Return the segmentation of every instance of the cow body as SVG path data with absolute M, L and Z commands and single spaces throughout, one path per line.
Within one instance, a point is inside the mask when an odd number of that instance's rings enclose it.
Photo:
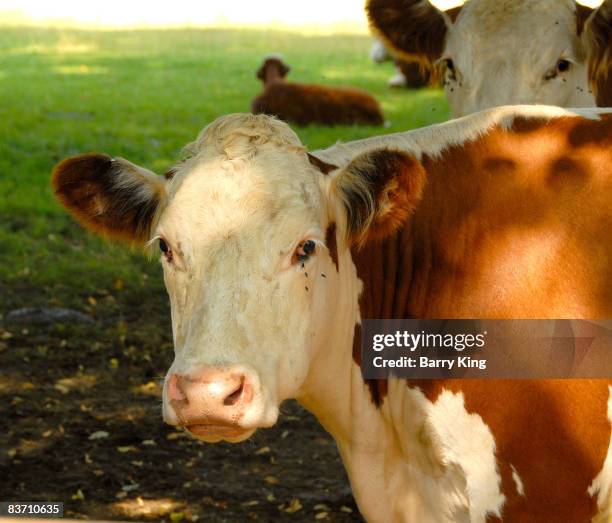
M 602 380 L 516 381 L 439 380 L 417 381 L 364 381 L 359 363 L 360 325 L 363 318 L 609 318 L 612 314 L 612 117 L 606 110 L 575 113 L 551 107 L 500 108 L 430 128 L 338 145 L 308 157 L 296 137 L 285 125 L 265 117 L 235 115 L 213 122 L 189 148 L 191 154 L 161 190 L 141 168 L 99 154 L 65 160 L 54 173 L 55 193 L 85 225 L 108 234 L 159 242 L 172 311 L 175 358 L 164 385 L 164 418 L 205 441 L 240 441 L 276 421 L 280 402 L 294 397 L 312 411 L 337 441 L 359 508 L 369 522 L 609 521 L 612 504 L 611 381 Z M 144 201 L 157 207 L 145 229 L 134 217 Z M 112 195 L 137 208 L 126 217 L 115 217 L 117 205 L 105 202 Z
M 354 263 L 357 279 L 364 283 L 358 303 L 361 318 L 609 318 L 612 313 L 612 233 L 604 231 L 612 221 L 612 182 L 610 169 L 602 163 L 612 160 L 611 152 L 602 152 L 612 144 L 612 118 L 597 125 L 564 118 L 549 126 L 537 117 L 516 118 L 510 131 L 496 129 L 479 138 L 439 150 L 434 132 L 429 137 L 417 132 L 400 140 L 393 136 L 334 147 L 317 155 L 324 159 L 342 164 L 364 147 L 380 146 L 387 141 L 421 154 L 429 182 L 409 226 L 382 240 L 345 254 L 347 268 L 343 271 L 343 254 L 339 253 L 340 273 L 349 273 Z M 341 428 L 339 412 L 321 414 L 318 403 L 306 403 L 333 434 L 351 435 L 343 453 L 361 508 L 369 521 L 485 521 L 487 514 L 510 522 L 587 521 L 598 513 L 597 502 L 609 510 L 612 473 L 609 457 L 611 409 L 609 383 L 604 380 L 566 381 L 414 381 L 408 384 L 400 380 L 369 382 L 370 400 L 380 406 L 376 410 L 359 393 L 359 329 L 355 331 L 352 354 L 354 373 L 341 396 L 354 399 Z M 325 374 L 325 369 L 343 367 L 336 362 L 320 362 L 321 385 L 337 379 Z M 588 249 L 574 242 L 598 228 L 597 239 Z M 609 486 L 592 496 L 596 476 Z M 384 516 L 378 499 L 394 499 Z M 459 138 L 450 134 L 442 139 L 450 144 Z M 590 218 L 583 213 L 586 208 L 597 209 Z M 419 465 L 411 465 L 409 456 L 418 456 Z M 587 159 L 594 146 L 601 153 Z M 563 285 L 579 278 L 583 283 Z M 588 447 L 575 443 L 589 441 Z
M 463 6 L 444 12 L 437 9 L 426 0 L 368 0 L 367 9 L 373 29 L 401 57 L 420 61 L 430 66 L 442 66 L 446 94 L 454 116 L 459 116 L 490 107 L 511 104 L 547 104 L 567 107 L 612 106 L 612 86 L 610 79 L 612 36 L 612 0 L 607 0 L 595 11 L 571 0 L 469 0 Z
M 310 124 L 333 125 L 383 125 L 384 118 L 377 100 L 368 92 L 352 87 L 339 87 L 289 82 L 284 80 L 290 69 L 278 55 L 272 55 L 265 59 L 257 74 L 264 84 L 264 91 L 252 100 L 251 109 L 254 114 L 266 114 L 275 116 L 285 121 L 293 122 L 301 126 Z

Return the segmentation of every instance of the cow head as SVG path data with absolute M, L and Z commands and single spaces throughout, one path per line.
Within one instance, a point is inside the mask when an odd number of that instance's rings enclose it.
M 444 87 L 454 116 L 460 116 L 493 106 L 516 104 L 542 104 L 575 107 L 595 105 L 595 95 L 599 105 L 609 104 L 609 83 L 607 79 L 611 58 L 612 0 L 605 0 L 599 9 L 593 10 L 569 0 L 515 0 L 511 1 L 489 0 L 470 0 L 462 7 L 441 11 L 425 0 L 368 0 L 367 9 L 372 27 L 400 57 L 420 61 L 439 70 L 443 78 Z
M 282 55 L 273 54 L 265 57 L 261 65 L 256 72 L 256 76 L 266 85 L 278 81 L 283 80 L 291 70 L 290 66 L 284 62 Z
M 204 441 L 239 441 L 250 436 L 256 428 L 274 425 L 280 404 L 284 399 L 300 396 L 314 373 L 315 361 L 328 357 L 342 337 L 348 348 L 346 356 L 350 362 L 351 335 L 358 314 L 357 293 L 348 289 L 358 287 L 349 251 L 392 232 L 405 221 L 419 199 L 424 182 L 424 170 L 413 155 L 381 148 L 361 154 L 341 170 L 307 154 L 289 126 L 264 115 L 229 115 L 210 124 L 188 148 L 189 157 L 175 168 L 167 180 L 128 162 L 96 153 L 66 159 L 56 167 L 53 177 L 54 193 L 81 223 L 95 232 L 149 246 L 159 252 L 171 305 L 175 359 L 165 378 L 163 408 L 166 422 L 184 427 Z

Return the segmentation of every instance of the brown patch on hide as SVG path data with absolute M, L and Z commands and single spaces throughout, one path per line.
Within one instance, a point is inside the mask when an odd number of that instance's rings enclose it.
M 394 234 L 377 241 L 366 242 L 361 250 L 352 249 L 352 257 L 364 289 L 359 302 L 361 318 L 422 319 L 610 317 L 612 298 L 612 251 L 610 198 L 612 194 L 612 118 L 604 115 L 600 121 L 568 116 L 549 120 L 520 118 L 511 129 L 494 128 L 475 140 L 447 148 L 440 155 L 422 157 L 428 180 L 415 212 Z M 502 509 L 501 520 L 534 523 L 545 521 L 590 522 L 597 512 L 596 499 L 586 492 L 603 466 L 612 432 L 607 415 L 610 380 L 409 380 L 406 385 L 420 389 L 431 402 L 437 401 L 444 390 L 463 395 L 467 412 L 479 416 L 493 434 L 502 491 L 506 499 Z M 368 385 L 372 401 L 378 405 L 402 400 L 391 395 L 384 384 Z M 525 488 L 525 496 L 520 496 L 511 474 L 514 466 Z M 352 358 L 360 365 L 359 335 L 356 330 Z M 553 240 L 554 248 L 538 251 L 542 239 Z
M 513 120 L 510 130 L 515 133 L 529 133 L 534 132 L 539 130 L 550 122 L 550 119 L 542 117 L 530 117 L 517 116 Z
M 326 235 L 325 242 L 327 248 L 330 256 L 338 272 L 338 256 L 336 234 L 336 224 L 332 222 L 328 226 L 326 231 Z
M 501 479 L 501 489 L 506 499 L 502 509 L 502 518 L 490 517 L 486 521 L 517 521 L 528 523 L 539 523 L 543 521 L 563 521 L 575 523 L 590 521 L 597 513 L 596 498 L 588 495 L 588 488 L 601 469 L 606 456 L 610 439 L 610 427 L 607 419 L 608 381 L 602 380 L 408 380 L 408 386 L 421 390 L 428 400 L 435 403 L 442 392 L 447 391 L 463 395 L 467 412 L 480 416 L 493 435 L 496 446 L 496 459 Z M 522 481 L 525 495 L 519 495 L 512 473 L 512 465 Z
M 326 175 L 335 170 L 339 168 L 335 165 L 327 163 L 315 156 L 310 153 L 307 153 L 308 159 L 311 164 L 319 170 L 322 174 Z

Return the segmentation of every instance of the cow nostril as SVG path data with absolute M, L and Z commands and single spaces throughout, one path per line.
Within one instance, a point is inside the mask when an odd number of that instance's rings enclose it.
M 224 406 L 232 406 L 236 404 L 240 399 L 244 390 L 245 378 L 241 376 L 240 382 L 237 388 L 225 398 L 223 402 Z
M 179 376 L 173 373 L 168 381 L 167 386 L 168 396 L 170 400 L 177 401 L 183 401 L 187 398 L 181 388 L 181 384 Z

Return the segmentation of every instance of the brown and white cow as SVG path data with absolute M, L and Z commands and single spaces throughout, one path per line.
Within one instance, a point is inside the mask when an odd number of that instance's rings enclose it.
M 427 0 L 368 0 L 366 8 L 373 30 L 401 57 L 420 60 L 429 66 L 440 64 L 444 69 L 444 86 L 454 117 L 491 107 L 510 104 L 546 104 L 567 107 L 612 106 L 612 0 L 605 0 L 598 9 L 592 9 L 570 0 L 469 0 L 462 6 L 443 11 L 436 8 Z
M 336 439 L 362 514 L 372 522 L 565 522 L 610 521 L 612 503 L 611 382 L 606 380 L 512 381 L 364 381 L 360 370 L 359 343 L 361 318 L 612 318 L 612 110 L 569 110 L 529 106 L 498 108 L 429 128 L 350 143 L 308 155 L 295 134 L 283 123 L 263 115 L 230 115 L 214 121 L 188 148 L 190 155 L 167 180 L 131 163 L 101 154 L 87 154 L 62 161 L 53 174 L 53 188 L 60 201 L 87 227 L 108 236 L 158 245 L 172 312 L 175 358 L 164 382 L 163 419 L 208 442 L 245 440 L 257 429 L 275 424 L 281 401 L 297 397 Z

